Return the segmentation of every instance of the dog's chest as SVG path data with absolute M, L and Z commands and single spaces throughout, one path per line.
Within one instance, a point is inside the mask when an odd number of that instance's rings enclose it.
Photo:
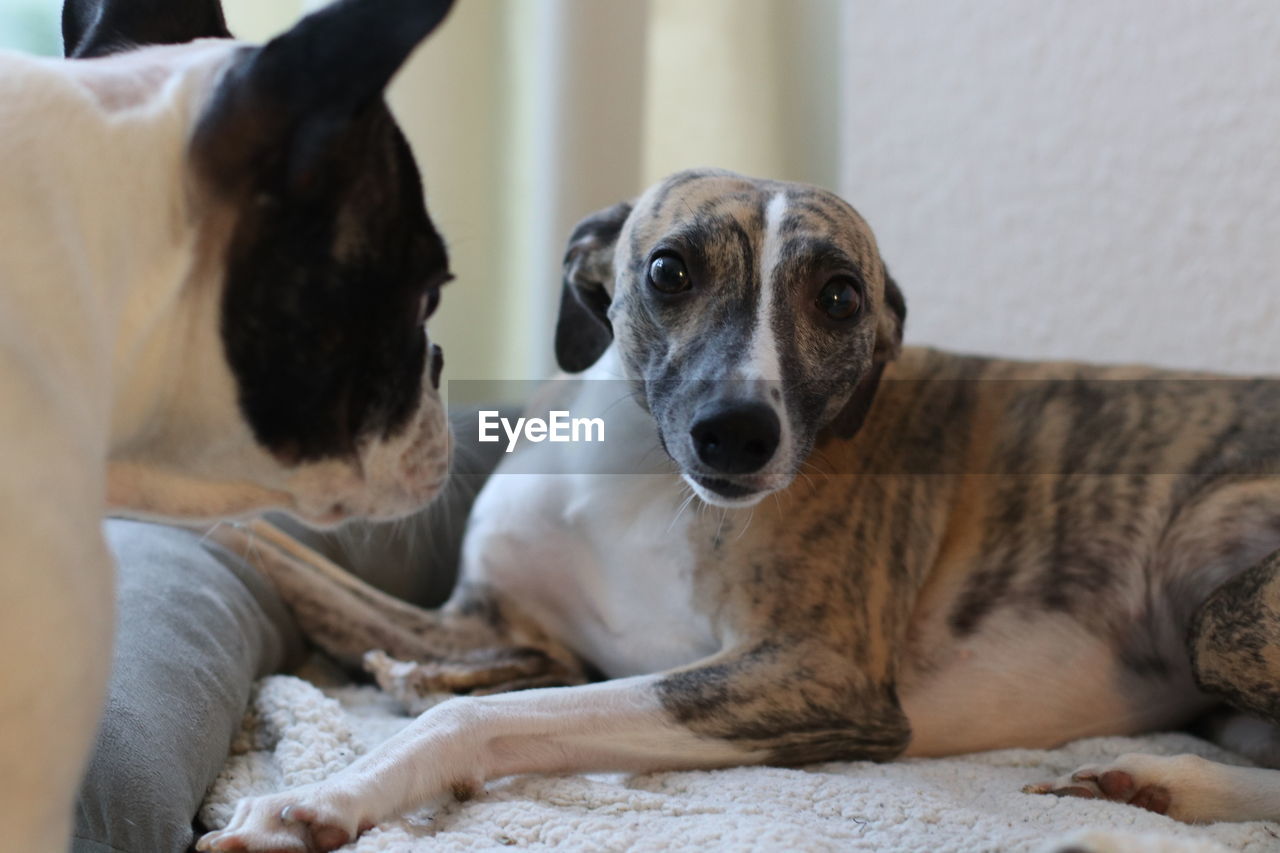
M 473 508 L 463 554 L 463 579 L 487 584 L 500 596 L 609 677 L 649 673 L 689 663 L 715 651 L 719 645 L 710 619 L 693 587 L 696 556 L 689 537 L 698 520 L 697 508 L 685 506 L 688 492 L 656 446 L 652 424 L 638 408 L 631 414 L 618 412 L 615 383 L 599 383 L 601 400 L 594 400 L 590 389 L 572 405 L 575 415 L 613 408 L 606 444 L 593 448 L 536 445 L 507 459 L 487 485 Z
M 689 663 L 714 651 L 718 645 L 709 619 L 697 606 L 693 589 L 694 553 L 688 542 L 687 519 L 679 518 L 682 498 L 677 482 L 636 483 L 643 478 L 588 475 L 542 478 L 514 475 L 489 492 L 495 499 L 478 503 L 467 542 L 464 571 L 469 580 L 482 581 L 610 678 L 658 671 Z

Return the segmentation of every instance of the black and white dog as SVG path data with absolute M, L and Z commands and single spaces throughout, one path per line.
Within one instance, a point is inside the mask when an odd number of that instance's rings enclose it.
M 72 801 L 94 729 L 109 663 L 113 571 L 98 523 L 106 512 L 169 518 L 214 518 L 275 506 L 322 525 L 354 516 L 393 517 L 416 508 L 435 495 L 447 473 L 449 437 L 436 387 L 441 360 L 423 326 L 450 274 L 445 247 L 428 216 L 415 160 L 383 101 L 384 87 L 415 46 L 443 20 L 452 0 L 345 0 L 316 13 L 262 48 L 232 41 L 216 0 L 68 0 L 62 21 L 70 62 L 0 53 L 0 435 L 5 454 L 0 489 L 0 599 L 7 603 L 0 629 L 0 818 L 8 851 L 65 850 Z

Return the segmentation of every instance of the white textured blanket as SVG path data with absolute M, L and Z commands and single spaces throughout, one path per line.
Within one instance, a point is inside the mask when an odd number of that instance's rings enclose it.
M 410 853 L 519 847 L 639 851 L 704 850 L 907 851 L 922 853 L 997 851 L 1132 853 L 1280 852 L 1280 824 L 1256 823 L 1190 827 L 1138 809 L 1101 802 L 1021 794 L 1022 785 L 1054 777 L 1084 763 L 1136 750 L 1167 754 L 1188 751 L 1238 761 L 1207 743 L 1185 735 L 1167 734 L 1138 738 L 1106 738 L 1081 741 L 1055 751 L 1008 750 L 941 760 L 908 760 L 888 764 L 832 763 L 803 769 L 741 768 L 709 772 L 674 772 L 634 776 L 611 774 L 563 777 L 523 777 L 490 783 L 486 792 L 466 804 L 440 804 L 371 831 L 343 851 Z M 209 828 L 224 826 L 236 799 L 313 781 L 337 770 L 408 722 L 389 700 L 370 687 L 319 687 L 298 678 L 275 675 L 260 682 L 233 753 L 200 812 Z

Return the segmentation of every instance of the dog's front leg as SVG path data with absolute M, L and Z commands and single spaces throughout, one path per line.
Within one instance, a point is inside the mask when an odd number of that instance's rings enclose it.
M 293 613 L 306 637 L 346 666 L 359 667 L 366 652 L 377 648 L 396 658 L 416 660 L 499 645 L 503 641 L 498 632 L 480 620 L 457 619 L 438 611 L 421 609 L 375 589 L 265 520 L 240 523 L 220 523 L 209 530 L 207 537 L 240 557 L 269 578 Z
M 18 851 L 62 851 L 68 843 L 74 796 L 90 751 L 110 669 L 111 625 L 113 611 L 112 564 L 94 517 L 29 497 L 10 502 L 0 487 L 0 538 L 6 553 L 0 557 L 0 601 L 4 602 L 4 615 L 0 622 L 0 823 L 0 849 Z M 67 504 L 78 502 L 73 493 Z
M 543 689 L 483 697 L 459 697 L 436 706 L 378 748 L 327 780 L 288 792 L 240 802 L 228 827 L 204 836 L 197 848 L 207 851 L 333 850 L 369 826 L 449 794 L 467 798 L 488 780 L 516 774 L 605 771 L 647 771 L 760 763 L 794 763 L 839 758 L 889 758 L 901 751 L 908 737 L 907 723 L 889 689 L 848 681 L 813 655 L 783 657 L 773 645 L 765 644 L 717 657 L 683 670 L 574 687 Z
M 499 601 L 487 588 L 464 585 L 457 590 L 446 607 L 436 610 L 421 609 L 376 590 L 264 520 L 240 524 L 221 524 L 209 531 L 209 537 L 255 566 L 273 582 L 309 639 L 343 664 L 354 669 L 363 664 L 383 688 L 412 710 L 433 703 L 440 693 L 480 693 L 539 686 L 559 686 L 582 683 L 586 679 L 575 656 L 519 613 L 516 607 Z

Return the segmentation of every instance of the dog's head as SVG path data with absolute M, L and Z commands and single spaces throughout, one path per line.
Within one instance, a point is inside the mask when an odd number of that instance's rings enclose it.
M 747 506 L 792 483 L 823 429 L 852 437 L 869 411 L 883 368 L 900 350 L 905 312 L 904 299 L 881 261 L 872 231 L 852 207 L 832 193 L 809 186 L 752 179 L 721 171 L 688 171 L 667 178 L 632 204 L 621 204 L 584 219 L 571 236 L 565 260 L 565 286 L 555 345 L 561 367 L 573 373 L 587 368 L 613 343 L 627 372 L 656 423 L 663 446 L 701 499 L 721 506 Z
M 219 357 L 193 351 L 169 426 L 191 419 L 185 431 L 171 427 L 113 468 L 112 499 L 132 511 L 170 516 L 215 515 L 281 504 L 312 522 L 329 523 L 353 516 L 392 517 L 415 509 L 437 492 L 447 474 L 450 437 L 437 390 L 442 355 L 428 341 L 425 326 L 450 275 L 446 249 L 425 208 L 420 177 L 408 144 L 384 103 L 383 91 L 409 54 L 444 18 L 453 0 L 341 0 L 310 15 L 263 47 L 228 41 L 205 90 L 195 93 L 188 139 L 187 197 L 200 229 L 195 252 L 202 258 L 186 290 L 209 293 Z M 218 0 L 67 0 L 62 27 L 69 57 L 121 61 L 145 46 L 229 37 Z M 144 48 L 164 57 L 180 57 L 184 48 Z M 191 49 L 210 51 L 210 42 L 196 42 Z

